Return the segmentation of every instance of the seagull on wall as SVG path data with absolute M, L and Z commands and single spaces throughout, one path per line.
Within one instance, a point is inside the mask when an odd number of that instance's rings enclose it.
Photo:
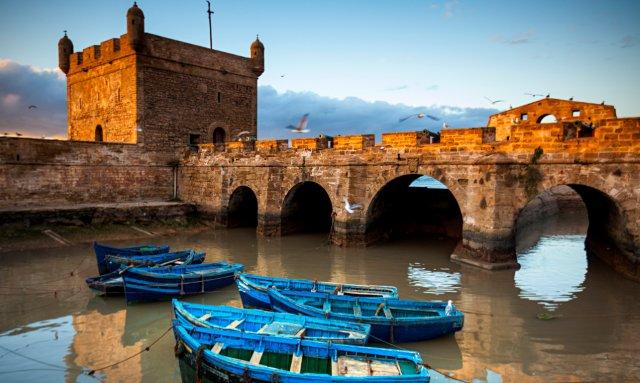
M 412 118 L 417 117 L 415 118 L 421 119 L 425 117 L 435 121 L 439 121 L 440 120 L 438 117 L 431 115 L 427 114 L 420 112 L 422 113 L 413 114 L 403 118 L 400 118 L 399 121 L 400 123 Z
M 308 123 L 308 119 L 309 113 L 305 113 L 302 117 L 297 126 L 290 125 L 285 128 L 289 129 L 291 132 L 298 133 L 306 133 L 310 131 L 309 129 L 306 129 Z
M 492 105 L 496 105 L 495 104 L 504 102 L 506 100 L 493 100 L 485 96 L 484 98 L 489 101 Z
M 350 214 L 352 214 L 357 210 L 359 210 L 363 208 L 364 207 L 360 204 L 354 203 L 355 204 L 350 204 L 348 198 L 346 197 L 344 197 L 344 207 L 346 211 Z

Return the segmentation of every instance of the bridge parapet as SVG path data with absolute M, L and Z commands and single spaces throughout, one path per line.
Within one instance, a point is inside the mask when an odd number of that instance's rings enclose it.
M 333 138 L 333 148 L 337 150 L 361 150 L 375 145 L 375 134 L 364 134 L 362 135 L 353 135 L 337 136 Z

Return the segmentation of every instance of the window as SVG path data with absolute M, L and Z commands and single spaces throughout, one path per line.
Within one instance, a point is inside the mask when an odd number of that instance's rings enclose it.
M 101 126 L 102 125 L 97 125 L 95 129 L 95 142 L 103 142 L 103 130 Z
M 216 144 L 221 144 L 225 142 L 226 137 L 226 133 L 224 129 L 220 127 L 217 127 L 213 132 L 213 143 Z
M 556 117 L 552 114 L 543 114 L 538 118 L 537 123 L 540 124 L 552 123 L 556 123 L 557 121 Z
M 526 113 L 522 113 L 520 116 L 520 120 L 523 121 L 529 120 L 528 119 L 528 114 Z
M 580 114 L 580 110 L 573 110 L 572 113 L 572 117 L 580 117 L 581 113 Z
M 217 102 L 220 103 L 221 103 L 221 92 L 218 92 L 217 95 Z
M 197 146 L 200 142 L 200 134 L 189 133 L 189 146 L 192 147 L 197 147 Z

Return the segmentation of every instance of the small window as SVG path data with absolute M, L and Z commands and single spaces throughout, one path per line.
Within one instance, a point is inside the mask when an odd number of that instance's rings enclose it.
M 520 116 L 520 120 L 524 121 L 528 120 L 528 114 L 526 113 L 522 113 Z
M 191 133 L 190 135 L 189 133 L 189 146 L 193 147 L 197 147 L 197 146 L 200 142 L 200 134 L 195 134 Z
M 221 103 L 221 92 L 218 92 L 217 95 L 217 102 L 220 103 Z
M 95 129 L 95 142 L 103 142 L 103 130 L 101 126 L 102 125 L 97 125 Z
M 572 113 L 572 117 L 580 117 L 581 113 L 580 110 L 573 110 Z
M 225 142 L 226 137 L 226 133 L 224 129 L 220 127 L 217 127 L 213 132 L 213 143 L 216 144 L 221 144 Z

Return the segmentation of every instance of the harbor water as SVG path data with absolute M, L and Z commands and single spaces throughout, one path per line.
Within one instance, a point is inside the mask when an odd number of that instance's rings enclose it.
M 168 243 L 173 249 L 196 248 L 207 252 L 207 261 L 225 260 L 244 264 L 249 273 L 353 283 L 395 285 L 404 299 L 451 300 L 465 313 L 464 329 L 454 335 L 424 342 L 398 345 L 421 352 L 424 361 L 440 372 L 432 371 L 432 382 L 447 382 L 445 375 L 472 382 L 565 382 L 640 381 L 640 344 L 637 340 L 640 323 L 640 284 L 625 280 L 597 259 L 586 254 L 584 244 L 587 223 L 584 215 L 570 214 L 553 217 L 518 233 L 519 270 L 492 272 L 453 263 L 448 259 L 456 243 L 439 238 L 393 242 L 364 249 L 340 248 L 328 245 L 326 234 L 294 235 L 276 239 L 257 238 L 253 229 L 220 230 L 152 239 L 151 243 Z M 170 326 L 171 315 L 170 302 L 126 305 L 123 298 L 104 298 L 96 296 L 85 286 L 84 279 L 97 273 L 91 246 L 85 245 L 2 254 L 0 266 L 0 382 L 92 381 L 179 382 L 184 371 L 174 356 L 174 340 L 170 332 L 145 351 L 146 347 L 161 336 Z M 191 302 L 242 306 L 234 285 L 212 293 L 188 298 Z M 125 246 L 135 241 L 112 243 Z

